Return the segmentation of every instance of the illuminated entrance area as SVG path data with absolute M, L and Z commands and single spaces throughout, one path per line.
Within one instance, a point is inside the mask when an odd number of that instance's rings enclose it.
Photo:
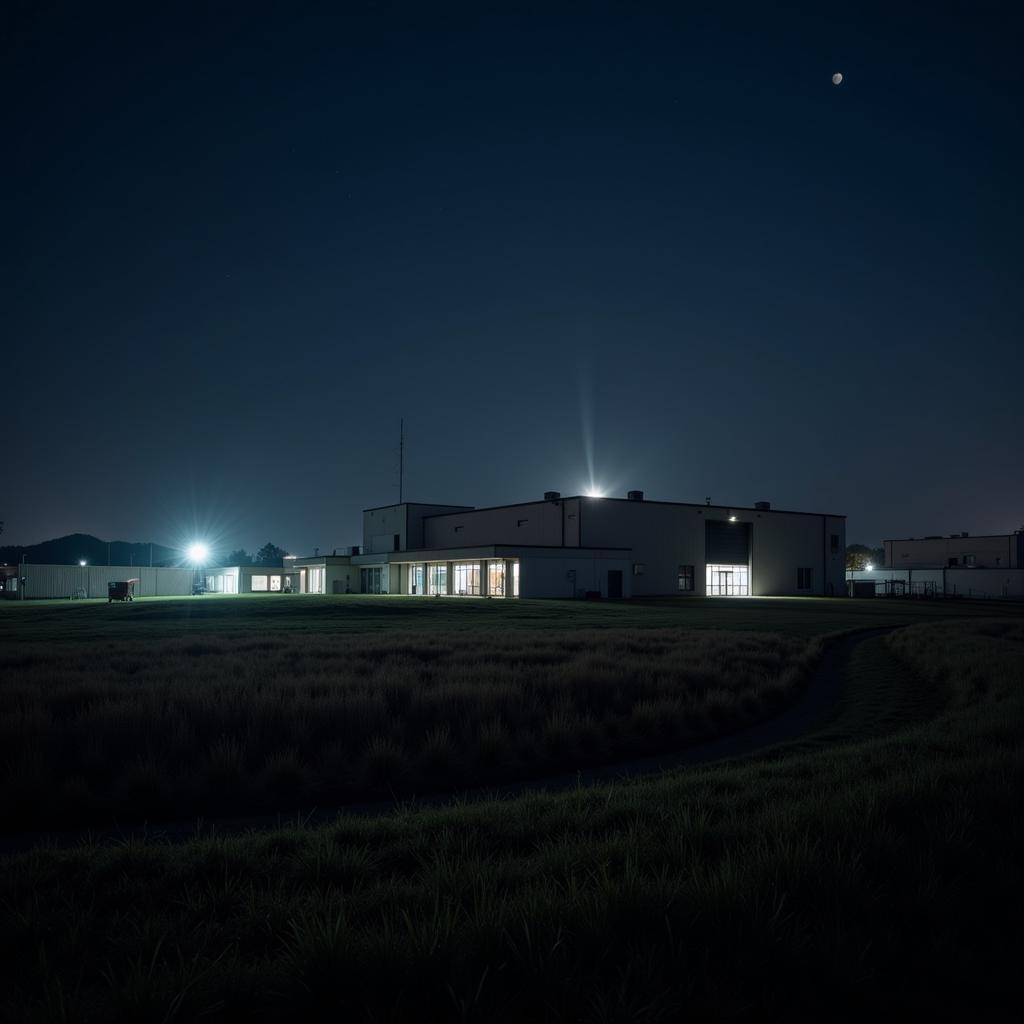
M 415 595 L 422 595 L 424 591 L 425 566 L 413 564 L 409 566 L 409 593 Z
M 412 595 L 509 598 L 519 596 L 519 561 L 515 559 L 501 559 L 485 558 L 480 560 L 433 563 L 408 563 L 408 567 L 403 576 L 403 593 Z
M 748 565 L 706 564 L 706 596 L 749 596 L 749 569 Z

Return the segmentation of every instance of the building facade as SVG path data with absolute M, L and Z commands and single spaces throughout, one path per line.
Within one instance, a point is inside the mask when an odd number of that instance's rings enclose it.
M 416 504 L 386 506 L 364 512 L 364 545 L 350 561 L 360 569 L 360 592 L 436 596 L 524 597 L 739 596 L 837 596 L 845 594 L 845 515 L 774 510 L 764 501 L 750 508 L 647 501 L 639 491 L 624 499 L 571 496 L 548 492 L 543 500 L 484 509 Z

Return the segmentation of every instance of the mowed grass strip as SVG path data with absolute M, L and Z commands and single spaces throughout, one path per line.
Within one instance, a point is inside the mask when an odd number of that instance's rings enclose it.
M 10 979 L 3 1006 L 12 1019 L 60 1020 L 274 1019 L 611 1021 L 918 1018 L 1010 1020 L 1021 1005 L 1019 903 L 1024 824 L 1017 809 L 1024 762 L 1020 741 L 1024 694 L 1024 624 L 1001 622 L 915 627 L 893 638 L 892 652 L 915 670 L 909 704 L 926 678 L 938 698 L 928 720 L 877 739 L 869 733 L 830 750 L 694 770 L 640 783 L 362 820 L 343 817 L 332 827 L 200 840 L 181 846 L 145 844 L 38 851 L 8 860 L 0 882 L 0 950 Z
M 312 637 L 266 633 L 231 639 L 209 636 L 147 643 L 108 643 L 101 658 L 87 657 L 83 646 L 24 645 L 0 654 L 0 773 L 0 814 L 4 829 L 57 828 L 185 816 L 286 810 L 362 798 L 417 793 L 531 777 L 639 754 L 686 747 L 772 715 L 794 699 L 820 652 L 820 641 L 733 631 L 607 629 L 546 632 L 381 633 Z

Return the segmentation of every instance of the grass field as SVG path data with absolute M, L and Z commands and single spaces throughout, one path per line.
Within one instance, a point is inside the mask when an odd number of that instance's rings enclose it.
M 733 653 L 802 650 L 815 636 L 861 626 L 918 623 L 856 649 L 836 716 L 800 742 L 765 755 L 621 785 L 361 818 L 342 816 L 331 826 L 197 839 L 178 845 L 136 841 L 35 851 L 5 859 L 0 882 L 0 952 L 9 981 L 0 998 L 0 1017 L 46 1021 L 291 1019 L 551 1021 L 853 1019 L 882 1015 L 1011 1021 L 1021 1005 L 1019 907 L 1024 830 L 1017 806 L 1024 772 L 1020 735 L 1024 700 L 1024 625 L 1018 608 L 891 602 L 669 602 L 624 607 L 541 604 L 516 609 L 501 635 L 486 603 L 422 608 L 428 621 L 413 625 L 415 601 L 329 601 L 307 616 L 286 597 L 278 602 L 147 603 L 133 620 L 119 608 L 47 606 L 0 613 L 2 650 L 105 658 L 141 633 L 153 648 L 205 645 L 193 658 L 230 658 L 230 648 L 255 636 L 372 648 L 382 633 L 430 647 L 427 634 L 441 632 L 453 666 L 479 642 L 566 657 L 628 657 L 627 642 L 668 672 L 676 638 L 715 643 L 731 630 Z M 38 666 L 5 664 L 4 688 Z M 760 648 L 749 632 L 776 634 L 774 648 Z
M 951 606 L 814 600 L 660 601 L 625 604 L 421 600 L 383 597 L 306 598 L 295 596 L 148 600 L 124 606 L 89 601 L 0 604 L 0 832 L 55 829 L 190 817 L 287 812 L 363 799 L 525 779 L 687 746 L 764 719 L 795 699 L 816 661 L 823 633 L 947 614 Z
M 243 639 L 198 638 L 108 643 L 101 663 L 84 658 L 83 644 L 25 645 L 0 653 L 0 750 L 0 818 L 6 831 L 280 810 L 505 781 L 604 763 L 610 759 L 687 746 L 764 718 L 794 699 L 820 652 L 817 641 L 745 631 L 612 628 L 604 630 L 517 631 L 504 633 L 486 629 L 432 635 L 394 630 L 321 635 L 255 632 Z

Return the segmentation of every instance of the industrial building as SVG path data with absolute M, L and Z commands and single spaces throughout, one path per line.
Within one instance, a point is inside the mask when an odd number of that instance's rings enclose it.
M 942 536 L 931 536 L 884 541 L 885 566 L 892 569 L 947 568 L 965 567 L 995 569 L 1024 569 L 1024 531 L 1019 530 L 1011 534 L 972 536 L 965 532 Z
M 542 500 L 483 509 L 407 503 L 365 510 L 361 551 L 349 558 L 359 570 L 359 592 L 415 595 L 546 598 L 598 596 L 611 599 L 645 596 L 845 595 L 845 515 L 774 510 L 767 501 L 747 507 L 645 500 L 642 491 L 631 491 L 626 499 L 570 496 L 547 491 Z
M 138 597 L 188 595 L 200 581 L 206 593 L 398 594 L 433 597 L 530 598 L 624 598 L 648 596 L 828 596 L 845 594 L 845 516 L 777 510 L 764 501 L 748 507 L 645 500 L 641 491 L 631 491 L 625 499 L 545 493 L 542 500 L 488 508 L 405 502 L 364 511 L 362 544 L 339 555 L 287 558 L 281 567 L 249 566 L 162 569 L 98 566 L 18 566 L 27 579 L 21 597 L 104 597 L 109 580 L 139 578 L 135 592 Z
M 1012 534 L 972 536 L 965 532 L 884 541 L 885 565 L 847 572 L 848 589 L 852 596 L 931 596 L 1003 599 L 1024 597 L 1024 530 Z

